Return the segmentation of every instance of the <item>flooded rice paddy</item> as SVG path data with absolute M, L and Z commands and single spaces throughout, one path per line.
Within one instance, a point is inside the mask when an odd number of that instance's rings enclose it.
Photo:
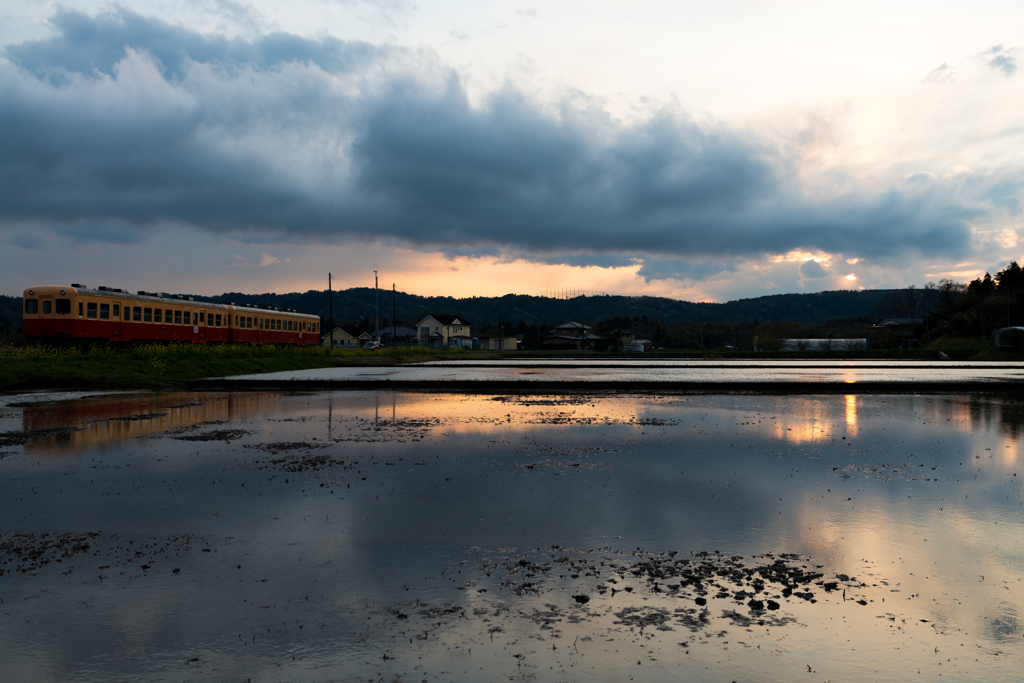
M 629 394 L 503 395 L 373 391 L 72 395 L 0 397 L 0 646 L 7 680 L 449 681 L 790 681 L 1019 680 L 1024 654 L 1024 465 L 1020 457 L 1024 402 L 1012 395 L 693 396 Z
M 457 381 L 464 382 L 578 382 L 599 383 L 622 382 L 712 384 L 758 383 L 763 384 L 818 383 L 959 383 L 963 382 L 986 383 L 1020 382 L 1024 377 L 1024 365 L 1018 362 L 882 361 L 784 361 L 677 359 L 637 358 L 627 360 L 561 359 L 555 360 L 535 359 L 487 361 L 440 361 L 418 364 L 377 367 L 339 367 L 237 376 L 224 379 L 235 381 L 273 381 L 357 382 L 364 381 L 419 382 Z

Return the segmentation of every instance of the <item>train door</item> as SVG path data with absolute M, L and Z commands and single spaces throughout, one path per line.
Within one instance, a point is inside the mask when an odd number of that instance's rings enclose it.
M 111 303 L 111 316 L 110 321 L 111 339 L 114 341 L 121 341 L 121 318 L 122 308 L 120 303 Z

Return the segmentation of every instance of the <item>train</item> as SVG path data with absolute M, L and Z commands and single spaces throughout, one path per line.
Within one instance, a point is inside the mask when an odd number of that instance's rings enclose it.
M 23 293 L 23 334 L 27 339 L 49 343 L 74 342 L 102 342 L 118 343 L 151 342 L 283 344 L 303 346 L 319 344 L 321 325 L 319 317 L 288 309 L 264 308 L 249 304 L 196 302 L 193 297 L 142 291 L 132 294 L 125 290 L 102 286 L 94 290 L 79 283 L 68 286 L 42 286 L 25 289 Z

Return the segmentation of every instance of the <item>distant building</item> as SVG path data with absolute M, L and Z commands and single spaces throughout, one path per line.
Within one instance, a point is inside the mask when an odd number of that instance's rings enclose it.
M 433 314 L 427 316 L 417 323 L 416 330 L 417 344 L 434 348 L 472 348 L 471 328 L 470 323 L 466 320 L 454 315 Z
M 590 333 L 591 327 L 576 321 L 570 321 L 557 326 L 550 331 L 549 336 L 542 339 L 542 345 L 548 348 L 574 350 L 581 350 L 593 348 L 595 342 L 603 338 Z
M 395 326 L 386 327 L 374 332 L 372 336 L 380 341 L 382 345 L 389 346 L 407 346 L 416 343 L 417 339 L 417 333 L 416 328 L 399 325 Z
M 324 348 L 356 348 L 360 345 L 358 339 L 347 331 L 340 327 L 336 327 L 329 333 L 322 335 L 321 339 L 321 343 Z
M 870 332 L 871 344 L 872 348 L 903 348 L 917 345 L 917 338 L 925 324 L 923 319 L 914 317 L 891 317 L 883 320 L 872 327 Z
M 650 351 L 653 347 L 652 341 L 645 339 L 631 339 L 628 343 L 624 343 L 623 349 L 626 351 L 645 352 Z
M 488 350 L 501 351 L 513 351 L 518 350 L 518 339 L 515 337 L 506 337 L 496 336 L 492 337 L 482 336 L 477 338 L 478 340 L 479 348 Z
M 1017 347 L 1024 346 L 1024 327 L 1005 327 L 997 330 L 994 335 L 994 345 L 998 347 Z

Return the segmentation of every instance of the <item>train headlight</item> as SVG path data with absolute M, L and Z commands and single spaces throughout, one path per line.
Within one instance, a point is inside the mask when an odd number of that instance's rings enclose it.
M 65 295 L 65 290 L 62 289 L 61 291 L 60 289 L 60 293 L 61 295 Z
M 29 295 L 34 295 L 34 291 L 30 289 L 29 292 L 28 290 Z

